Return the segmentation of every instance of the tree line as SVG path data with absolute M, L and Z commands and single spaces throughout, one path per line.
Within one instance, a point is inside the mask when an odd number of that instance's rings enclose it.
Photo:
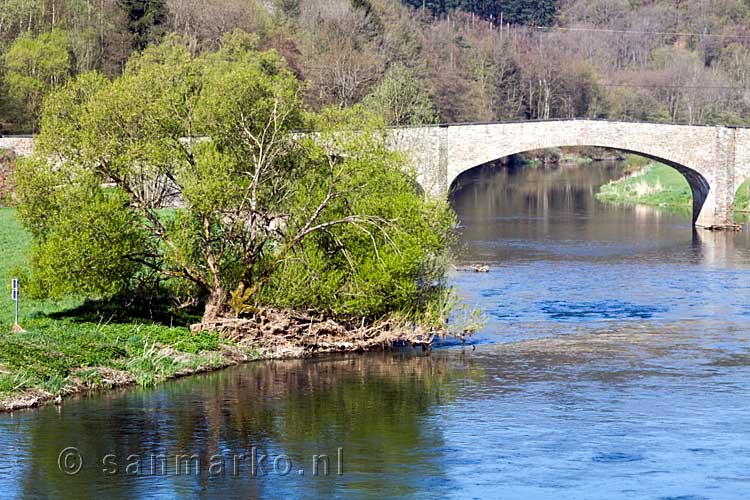
M 178 33 L 193 56 L 219 48 L 223 34 L 238 28 L 253 35 L 260 50 L 275 50 L 303 83 L 303 102 L 313 110 L 332 105 L 342 108 L 361 102 L 384 115 L 391 124 L 584 117 L 706 124 L 750 125 L 750 5 L 732 0 L 630 2 L 623 0 L 511 0 L 503 2 L 473 0 L 279 0 L 264 3 L 258 0 L 1 0 L 0 11 L 0 134 L 37 131 L 43 97 L 75 75 L 94 69 L 111 79 L 122 75 L 130 55 L 162 40 L 167 33 Z

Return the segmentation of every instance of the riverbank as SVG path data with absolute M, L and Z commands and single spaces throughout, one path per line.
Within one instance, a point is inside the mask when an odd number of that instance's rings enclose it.
M 692 205 L 692 193 L 686 180 L 677 170 L 664 164 L 653 162 L 641 163 L 632 159 L 632 169 L 626 176 L 602 186 L 596 196 L 599 200 L 612 203 L 637 204 L 661 207 L 677 210 L 689 210 Z M 746 181 L 738 190 L 735 201 L 735 212 L 742 213 L 750 211 L 750 182 Z
M 383 349 L 398 343 L 428 343 L 432 337 L 421 332 L 384 328 L 347 328 L 330 320 L 288 311 L 265 311 L 258 314 L 259 322 L 251 327 L 199 329 L 191 333 L 189 325 L 200 322 L 198 313 L 167 307 L 162 304 L 100 303 L 72 297 L 57 301 L 26 299 L 22 291 L 20 323 L 25 331 L 12 333 L 14 307 L 7 285 L 12 277 L 24 276 L 26 259 L 31 245 L 29 236 L 16 221 L 13 210 L 0 208 L 0 247 L 3 253 L 0 270 L 4 293 L 0 305 L 0 411 L 10 411 L 60 401 L 67 396 L 134 385 L 151 386 L 176 378 L 261 359 L 298 358 L 320 353 Z
M 622 178 L 602 186 L 596 196 L 600 201 L 630 204 L 642 204 L 654 206 L 674 208 L 689 208 L 692 202 L 692 196 L 690 188 L 687 182 L 679 172 L 668 166 L 656 163 L 650 163 L 641 169 L 628 174 Z

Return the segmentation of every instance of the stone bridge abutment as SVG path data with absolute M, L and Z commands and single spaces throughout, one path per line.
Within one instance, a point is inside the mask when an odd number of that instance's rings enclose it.
M 33 140 L 32 136 L 0 136 L 0 150 L 8 150 L 12 151 L 19 156 L 30 156 L 33 151 Z

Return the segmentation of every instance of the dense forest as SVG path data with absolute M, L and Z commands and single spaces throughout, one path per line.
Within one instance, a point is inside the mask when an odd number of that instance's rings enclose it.
M 184 37 L 194 54 L 216 48 L 223 33 L 237 29 L 254 34 L 258 49 L 276 49 L 303 83 L 305 102 L 314 109 L 327 105 L 347 106 L 359 101 L 384 113 L 391 124 L 581 117 L 612 118 L 702 124 L 750 125 L 750 3 L 746 0 L 505 0 L 305 0 L 0 0 L 0 133 L 35 132 L 42 98 L 52 89 L 79 73 L 95 68 L 111 78 L 120 75 L 129 56 L 173 32 Z

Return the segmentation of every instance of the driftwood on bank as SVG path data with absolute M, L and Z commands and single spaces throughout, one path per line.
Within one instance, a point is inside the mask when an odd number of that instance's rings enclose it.
M 397 324 L 392 321 L 383 321 L 368 325 L 346 325 L 328 318 L 302 312 L 271 309 L 264 309 L 247 318 L 222 318 L 215 321 L 191 325 L 191 331 L 218 331 L 225 338 L 239 344 L 256 348 L 265 358 L 298 357 L 323 353 L 381 350 L 401 346 L 407 346 L 427 348 L 432 344 L 434 333 L 419 327 L 413 327 Z

